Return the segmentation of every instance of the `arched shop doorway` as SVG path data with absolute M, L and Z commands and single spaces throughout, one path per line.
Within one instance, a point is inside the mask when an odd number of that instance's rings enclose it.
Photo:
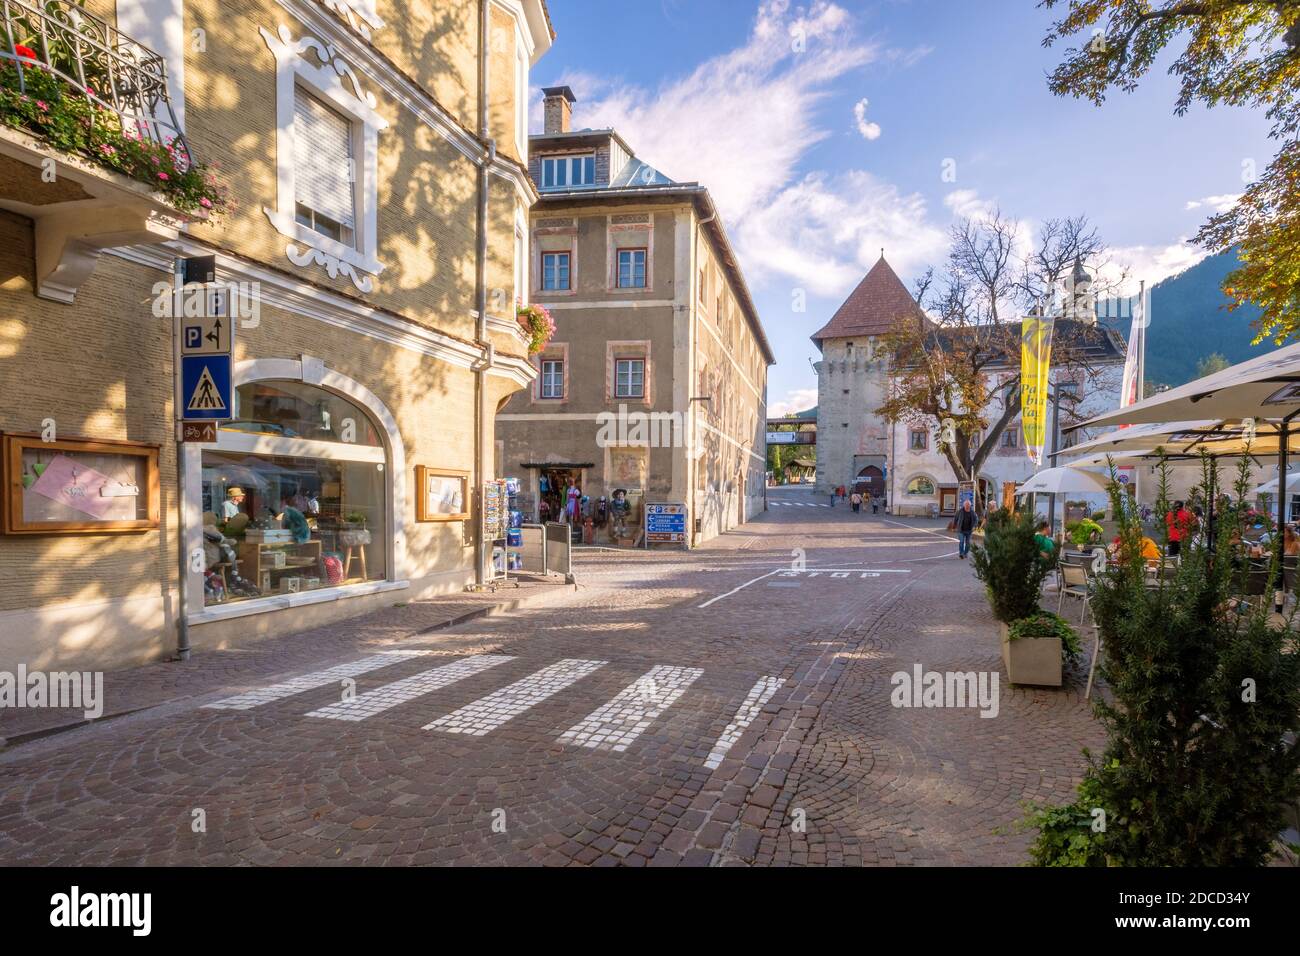
M 237 365 L 235 419 L 221 426 L 215 446 L 186 446 L 187 538 L 203 554 L 201 570 L 192 565 L 187 591 L 191 612 L 224 615 L 226 605 L 247 605 L 250 613 L 263 604 L 282 606 L 286 597 L 296 600 L 327 599 L 393 586 L 402 557 L 405 458 L 394 419 L 383 404 L 360 384 L 309 360 L 260 360 Z

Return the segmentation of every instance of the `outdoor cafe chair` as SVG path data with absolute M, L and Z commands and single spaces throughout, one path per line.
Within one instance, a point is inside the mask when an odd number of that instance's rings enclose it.
M 1083 624 L 1090 609 L 1089 604 L 1089 580 L 1088 565 L 1063 561 L 1059 567 L 1059 573 L 1061 577 L 1061 584 L 1058 602 L 1058 617 L 1063 607 L 1064 600 L 1067 596 L 1079 599 L 1082 605 L 1079 625 Z

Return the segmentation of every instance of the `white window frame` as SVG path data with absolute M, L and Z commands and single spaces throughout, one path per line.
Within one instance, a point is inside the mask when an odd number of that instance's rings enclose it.
M 564 292 L 572 290 L 572 253 L 568 250 L 542 250 L 540 254 L 541 258 L 541 281 L 540 290 L 547 292 Z M 548 287 L 545 285 L 547 272 L 546 261 L 548 257 L 562 257 L 566 260 L 564 269 L 565 275 L 565 286 Z M 559 271 L 558 266 L 551 271 L 558 279 Z
M 276 149 L 277 183 L 276 208 L 262 208 L 269 221 L 280 234 L 291 240 L 284 254 L 300 268 L 314 263 L 323 267 L 332 279 L 345 274 L 362 293 L 373 290 L 373 279 L 386 267 L 377 259 L 377 198 L 378 134 L 390 124 L 378 113 L 375 95 L 362 89 L 356 73 L 340 56 L 336 48 L 307 35 L 294 41 L 288 27 L 281 24 L 276 35 L 262 27 L 259 32 L 276 59 Z M 299 88 L 324 101 L 353 123 L 353 156 L 357 158 L 354 191 L 355 218 L 354 245 L 338 242 L 296 222 L 294 123 L 296 96 Z
M 615 250 L 615 289 L 643 291 L 649 288 L 649 247 L 623 247 Z M 621 269 L 621 256 L 626 253 L 630 256 L 630 278 L 635 278 L 635 254 L 640 253 L 642 257 L 642 272 L 643 282 L 640 286 L 633 284 L 625 285 L 621 283 L 622 274 Z
M 625 398 L 644 399 L 646 392 L 646 361 L 644 357 L 625 357 L 615 358 L 614 379 L 614 398 Z M 633 367 L 637 362 L 640 366 L 640 390 L 636 393 L 632 392 Z M 623 390 L 621 379 L 623 365 L 627 367 L 627 391 Z
M 545 358 L 541 360 L 539 397 L 544 400 L 559 400 L 565 397 L 564 392 L 565 360 L 562 356 L 558 358 Z M 547 365 L 558 366 L 558 380 L 552 380 L 549 384 L 547 378 Z M 556 394 L 548 394 L 548 385 L 559 390 Z
M 560 154 L 544 156 L 541 161 L 539 190 L 545 191 L 569 189 L 575 186 L 579 188 L 589 188 L 595 186 L 595 154 L 592 150 L 583 152 Z M 547 165 L 560 162 L 565 163 L 567 167 L 565 184 L 559 184 L 545 185 Z M 592 162 L 592 182 L 575 184 L 571 177 L 575 161 L 581 168 L 585 168 L 585 162 L 589 158 Z

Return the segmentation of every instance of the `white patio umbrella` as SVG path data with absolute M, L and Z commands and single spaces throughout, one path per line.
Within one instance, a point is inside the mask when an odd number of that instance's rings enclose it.
M 1253 490 L 1252 494 L 1273 494 L 1277 493 L 1279 486 L 1279 481 L 1276 477 L 1261 484 Z M 1291 492 L 1300 491 L 1300 472 L 1291 472 L 1288 476 L 1286 484 L 1287 490 Z
M 1041 471 L 1032 476 L 1017 488 L 1017 494 L 1040 493 L 1056 494 L 1065 493 L 1080 493 L 1085 494 L 1106 493 L 1108 486 L 1108 477 L 1095 472 L 1086 471 L 1070 466 L 1058 466 Z
M 1136 449 L 1149 449 L 1162 444 L 1161 440 L 1186 433 L 1198 433 L 1224 424 L 1217 420 L 1194 420 L 1196 421 L 1151 423 L 1113 430 L 1099 436 L 1060 450 L 1054 454 L 1059 457 L 1090 451 L 1103 452 L 1107 450 Z
M 1117 465 L 1127 465 L 1154 460 L 1160 457 L 1155 448 L 1135 448 L 1110 451 L 1094 451 L 1077 458 L 1072 459 L 1062 465 L 1075 468 L 1106 468 L 1112 460 Z
M 1178 387 L 1161 392 L 1127 407 L 1096 416 L 1075 427 L 1185 421 L 1209 418 L 1221 420 L 1262 419 L 1281 419 L 1300 410 L 1300 344 L 1294 344 Z

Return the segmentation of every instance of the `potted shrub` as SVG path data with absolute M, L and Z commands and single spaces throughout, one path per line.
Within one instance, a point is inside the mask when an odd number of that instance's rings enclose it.
M 342 520 L 338 540 L 340 547 L 353 547 L 371 544 L 371 534 L 366 526 L 367 520 L 365 514 L 359 511 L 352 511 L 345 515 Z
M 1089 518 L 1085 518 L 1076 523 L 1069 531 L 1069 538 L 1076 550 L 1087 550 L 1088 546 L 1101 540 L 1103 529 L 1097 521 Z
M 1011 683 L 1061 687 L 1063 666 L 1076 661 L 1082 655 L 1082 648 L 1077 634 L 1071 626 L 1053 612 L 1039 611 L 1003 627 L 1002 653 Z
M 1031 513 L 999 509 L 988 516 L 983 544 L 972 549 L 972 562 L 977 576 L 984 584 L 991 608 L 999 623 L 1003 657 L 1011 683 L 1042 683 L 1060 687 L 1062 648 L 1058 637 L 1048 637 L 1052 651 L 1050 656 L 1029 630 L 1019 641 L 1010 639 L 1010 625 L 1041 614 L 1040 601 L 1043 582 L 1051 571 L 1052 563 L 1042 555 L 1035 540 L 1037 518 Z M 1044 662 L 1049 656 L 1054 665 L 1050 670 Z

